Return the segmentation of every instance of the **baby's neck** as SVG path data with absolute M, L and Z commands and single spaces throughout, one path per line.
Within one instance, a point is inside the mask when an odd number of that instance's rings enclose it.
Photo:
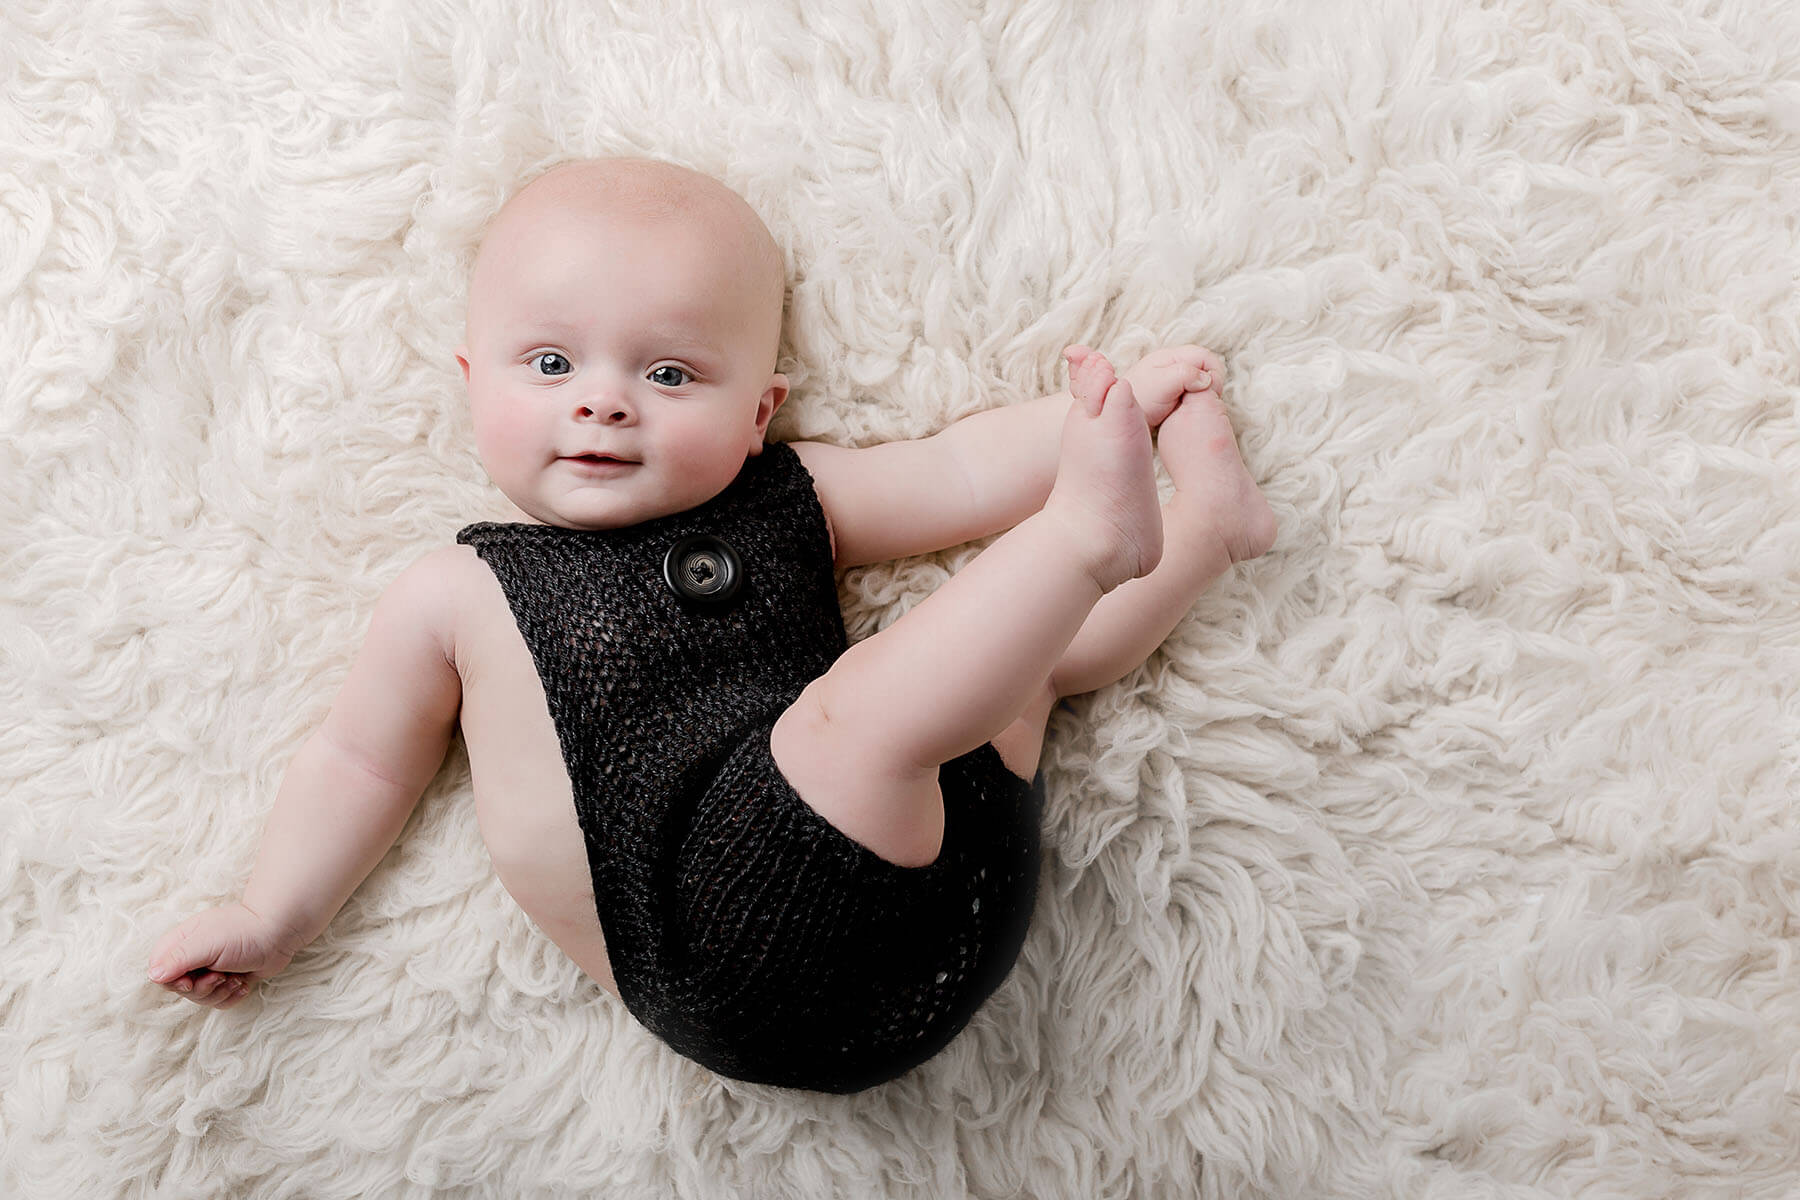
M 509 499 L 506 503 L 507 514 L 505 520 L 510 523 L 518 523 L 538 525 L 546 523 L 526 513 Z

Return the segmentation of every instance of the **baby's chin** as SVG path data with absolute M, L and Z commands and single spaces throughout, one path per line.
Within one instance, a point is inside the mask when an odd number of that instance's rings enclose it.
M 722 463 L 709 470 L 689 470 L 671 482 L 651 467 L 639 464 L 625 471 L 591 477 L 579 470 L 562 470 L 563 463 L 532 478 L 498 485 L 511 510 L 509 520 L 517 523 L 550 525 L 573 529 L 602 530 L 625 528 L 691 510 L 724 492 L 743 469 L 742 463 L 728 472 Z
M 519 523 L 550 525 L 564 528 L 596 531 L 625 528 L 681 511 L 685 506 L 673 503 L 646 508 L 639 504 L 621 505 L 616 498 L 577 495 L 553 499 L 508 497 L 512 520 Z

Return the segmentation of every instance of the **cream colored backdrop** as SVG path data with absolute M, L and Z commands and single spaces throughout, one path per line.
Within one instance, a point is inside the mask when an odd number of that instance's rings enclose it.
M 25 0 L 0 10 L 0 1180 L 5 1196 L 1783 1197 L 1800 1180 L 1800 751 L 1800 18 L 1785 0 L 1336 3 L 656 4 L 451 0 L 363 5 Z M 789 254 L 793 293 L 782 363 L 796 387 L 773 432 L 856 444 L 929 434 L 959 416 L 1059 387 L 1061 346 L 1083 340 L 1126 364 L 1159 343 L 1203 341 L 1226 355 L 1241 446 L 1283 522 L 1276 551 L 1223 580 L 1144 669 L 1053 718 L 1046 870 L 1033 931 L 1014 975 L 960 1041 L 921 1072 L 859 1098 L 807 1098 L 720 1083 L 656 1044 L 531 926 L 490 874 L 456 750 L 400 841 L 323 937 L 251 1001 L 220 1015 L 169 999 L 144 978 L 149 942 L 182 915 L 237 893 L 286 762 L 331 703 L 381 590 L 410 560 L 499 509 L 472 453 L 456 364 L 464 270 L 481 221 L 520 175 L 568 153 L 652 153 L 718 174 L 755 204 Z M 899 617 L 979 547 L 846 574 L 841 579 L 853 638 Z

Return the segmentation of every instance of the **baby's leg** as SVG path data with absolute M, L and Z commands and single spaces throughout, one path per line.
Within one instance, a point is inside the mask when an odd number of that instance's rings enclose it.
M 1113 683 L 1146 661 L 1191 609 L 1195 600 L 1234 563 L 1262 555 L 1273 545 L 1277 530 L 1274 515 L 1239 454 L 1230 423 L 1216 386 L 1187 396 L 1160 430 L 1157 446 L 1178 488 L 1162 510 L 1163 554 L 1154 571 L 1116 587 L 1096 604 L 1050 676 L 1043 693 L 1015 722 L 992 740 L 1008 767 L 1028 778 L 1036 771 L 1048 717 L 1060 697 L 1088 692 Z
M 1234 564 L 1267 552 L 1274 543 L 1274 514 L 1243 462 L 1218 387 L 1190 393 L 1163 425 L 1157 444 L 1176 490 L 1163 509 L 1163 558 L 1147 576 L 1122 583 L 1103 596 L 1051 672 L 1040 697 L 994 739 L 994 747 L 1012 770 L 1030 780 L 1044 748 L 1044 728 L 1059 699 L 1117 682 L 1150 657 L 1193 607 L 1193 602 Z
M 1236 563 L 1268 552 L 1278 532 L 1274 515 L 1241 458 L 1229 419 L 1216 388 L 1188 394 L 1159 430 L 1158 449 L 1177 489 L 1163 509 L 1164 553 L 1155 570 L 1116 589 L 1097 604 L 1051 675 L 1051 689 L 1058 697 L 1086 692 L 1111 684 L 1147 660 L 1166 639 L 1204 591 Z
M 1072 404 L 1064 426 L 1056 483 L 1042 510 L 1013 528 L 896 623 L 853 646 L 783 714 L 770 735 L 771 754 L 799 796 L 841 831 L 883 857 L 905 866 L 934 861 L 942 840 L 943 810 L 936 774 L 939 764 L 982 745 L 1006 729 L 1043 695 L 1052 670 L 1097 602 L 1116 586 L 1154 570 L 1162 553 L 1162 530 L 1148 423 L 1129 390 L 1102 357 L 1094 353 L 1076 365 L 1071 377 Z

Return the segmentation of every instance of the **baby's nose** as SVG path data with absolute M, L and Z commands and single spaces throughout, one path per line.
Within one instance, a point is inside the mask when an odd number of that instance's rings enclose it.
M 614 424 L 631 420 L 635 414 L 629 402 L 620 397 L 611 397 L 602 395 L 588 398 L 577 406 L 575 413 L 576 419 L 585 421 L 597 419 Z

